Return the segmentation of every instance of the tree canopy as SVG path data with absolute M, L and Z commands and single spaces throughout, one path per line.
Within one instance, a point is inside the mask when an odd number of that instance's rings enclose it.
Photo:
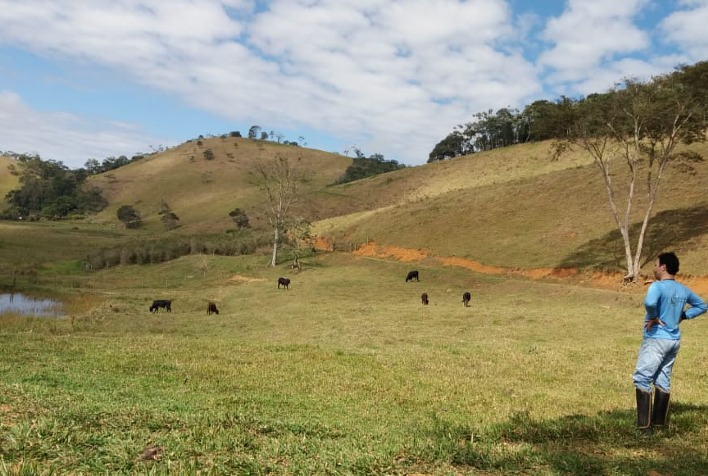
M 577 121 L 577 114 L 592 114 L 596 120 L 601 118 L 600 111 L 584 106 L 579 109 L 578 104 L 593 100 L 596 104 L 638 81 L 626 80 L 618 85 L 616 90 L 599 94 L 592 94 L 585 98 L 571 98 L 562 96 L 554 101 L 546 100 L 537 100 L 524 107 L 522 111 L 510 108 L 503 108 L 496 111 L 490 110 L 475 114 L 473 121 L 455 127 L 452 132 L 435 145 L 429 156 L 428 162 L 432 162 L 521 143 L 549 140 L 564 140 L 574 133 L 570 130 Z M 706 122 L 708 95 L 708 60 L 691 65 L 680 66 L 673 73 L 653 78 L 648 82 L 658 86 L 669 81 L 680 86 L 684 91 L 685 97 L 690 99 L 690 104 L 704 112 L 694 115 L 692 121 L 701 120 Z M 664 113 L 655 108 L 657 120 Z
M 372 176 L 400 169 L 405 168 L 405 165 L 400 164 L 395 160 L 386 160 L 382 154 L 373 154 L 366 158 L 359 148 L 354 148 L 354 152 L 356 156 L 353 160 L 352 164 L 347 168 L 342 176 L 336 180 L 335 184 L 341 184 L 350 182 Z

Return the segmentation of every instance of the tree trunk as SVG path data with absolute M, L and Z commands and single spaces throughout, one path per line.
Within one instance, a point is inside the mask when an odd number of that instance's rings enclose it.
M 279 230 L 277 226 L 274 229 L 274 236 L 273 249 L 271 263 L 271 267 L 275 267 L 277 263 L 277 254 L 279 238 Z

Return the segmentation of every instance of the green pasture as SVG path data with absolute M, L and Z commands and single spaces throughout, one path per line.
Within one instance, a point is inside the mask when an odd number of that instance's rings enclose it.
M 549 280 L 538 281 L 487 276 L 425 262 L 410 264 L 338 254 L 324 254 L 304 260 L 303 272 L 267 267 L 269 256 L 228 257 L 193 255 L 158 265 L 118 267 L 88 274 L 82 270 L 67 271 L 72 286 L 52 287 L 67 303 L 68 315 L 61 319 L 41 319 L 10 315 L 0 315 L 0 474 L 585 474 L 589 475 L 706 474 L 708 456 L 708 322 L 703 318 L 685 324 L 683 346 L 675 371 L 671 428 L 647 439 L 635 434 L 634 393 L 631 376 L 640 339 L 643 288 L 602 290 Z M 153 299 L 173 299 L 173 312 L 152 314 L 147 310 Z M 415 266 L 422 281 L 405 283 L 405 274 Z M 278 276 L 291 277 L 290 290 L 277 289 Z M 221 314 L 206 316 L 207 301 L 216 301 Z M 462 307 L 462 292 L 472 292 L 472 307 Z M 419 303 L 422 291 L 430 295 L 430 306 Z

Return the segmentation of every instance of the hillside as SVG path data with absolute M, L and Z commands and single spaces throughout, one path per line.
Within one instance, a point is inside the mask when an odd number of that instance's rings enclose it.
M 515 146 L 397 172 L 351 184 L 346 191 L 354 196 L 375 196 L 387 205 L 376 210 L 323 220 L 316 225 L 315 232 L 338 246 L 358 247 L 373 240 L 378 245 L 417 249 L 426 256 L 467 258 L 487 265 L 525 268 L 548 267 L 595 267 L 605 269 L 621 269 L 625 251 L 610 212 L 602 176 L 587 156 L 577 152 L 552 162 L 548 154 L 549 142 Z M 708 267 L 705 250 L 708 243 L 708 194 L 704 185 L 708 174 L 708 162 L 695 163 L 693 172 L 681 172 L 683 166 L 668 168 L 644 249 L 647 256 L 668 248 L 679 250 L 684 258 L 683 273 L 706 274 Z M 708 158 L 708 144 L 692 145 L 693 150 Z M 616 180 L 621 183 L 623 168 L 618 166 Z M 640 223 L 641 216 L 635 215 L 633 221 Z
M 104 174 L 90 178 L 90 183 L 100 188 L 110 205 L 93 220 L 100 223 L 118 225 L 116 210 L 123 205 L 131 205 L 141 212 L 145 227 L 160 230 L 158 210 L 163 199 L 179 217 L 181 226 L 176 232 L 188 234 L 225 231 L 234 227 L 228 213 L 237 207 L 246 211 L 253 226 L 267 226 L 263 213 L 264 196 L 257 186 L 253 172 L 256 162 L 283 156 L 297 162 L 297 168 L 307 179 L 302 188 L 303 199 L 296 207 L 294 213 L 314 220 L 339 213 L 340 206 L 347 211 L 352 205 L 336 195 L 329 194 L 326 187 L 337 179 L 351 163 L 352 159 L 317 150 L 238 138 L 211 138 L 198 141 L 191 141 L 174 148 Z M 214 157 L 207 161 L 204 153 L 210 150 Z
M 562 161 L 548 160 L 548 144 L 529 144 L 405 169 L 342 185 L 332 185 L 351 163 L 352 159 L 327 152 L 238 138 L 211 138 L 200 141 L 192 141 L 107 173 L 90 178 L 90 184 L 99 187 L 109 202 L 110 206 L 96 217 L 97 222 L 118 224 L 115 212 L 120 205 L 132 205 L 139 209 L 147 226 L 157 226 L 159 203 L 164 199 L 180 218 L 181 233 L 219 231 L 233 227 L 227 213 L 237 207 L 245 209 L 255 226 L 263 225 L 264 193 L 258 189 L 253 172 L 256 162 L 282 155 L 300 161 L 297 166 L 308 178 L 303 188 L 296 213 L 313 221 L 384 209 L 389 206 L 424 201 L 452 192 L 508 182 L 523 177 L 529 178 L 590 163 L 588 158 L 573 154 Z M 212 150 L 213 159 L 206 160 L 203 153 Z
M 257 186 L 253 172 L 256 162 L 280 155 L 296 161 L 298 168 L 306 177 L 294 215 L 310 219 L 322 246 L 377 254 L 373 247 L 415 250 L 419 257 L 470 260 L 488 266 L 528 269 L 570 267 L 622 270 L 624 255 L 620 239 L 608 207 L 606 193 L 600 174 L 587 155 L 577 151 L 554 161 L 549 158 L 550 143 L 525 144 L 405 169 L 342 185 L 331 185 L 351 163 L 351 158 L 316 150 L 238 138 L 211 138 L 189 142 L 104 174 L 89 178 L 91 184 L 100 187 L 110 204 L 106 210 L 87 220 L 86 226 L 112 229 L 124 233 L 115 213 L 121 205 L 132 205 L 141 212 L 145 233 L 165 233 L 157 215 L 162 200 L 179 216 L 181 226 L 170 233 L 189 234 L 211 233 L 234 229 L 228 213 L 237 207 L 246 211 L 254 228 L 268 228 L 264 213 L 265 195 Z M 671 166 L 667 169 L 645 246 L 645 257 L 664 249 L 676 249 L 683 259 L 682 273 L 708 276 L 708 201 L 705 185 L 708 174 L 708 161 L 693 164 L 693 171 Z M 708 158 L 708 143 L 693 145 L 692 149 Z M 622 181 L 623 168 L 619 166 L 616 181 Z M 633 216 L 633 222 L 640 223 L 641 216 Z
M 12 175 L 9 171 L 8 167 L 15 162 L 13 159 L 6 156 L 0 155 L 0 203 L 4 199 L 5 195 L 11 190 L 17 186 L 18 180 L 16 176 Z

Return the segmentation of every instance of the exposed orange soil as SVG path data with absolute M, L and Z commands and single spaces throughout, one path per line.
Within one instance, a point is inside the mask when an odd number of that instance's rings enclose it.
M 425 250 L 386 246 L 382 246 L 370 241 L 353 252 L 354 255 L 382 258 L 392 258 L 404 262 L 414 262 L 429 258 L 435 259 L 444 266 L 455 266 L 465 268 L 483 274 L 522 276 L 534 279 L 543 279 L 547 278 L 560 280 L 574 278 L 595 287 L 610 289 L 616 289 L 623 286 L 623 273 L 595 272 L 582 273 L 576 268 L 534 268 L 530 269 L 512 268 L 486 265 L 477 261 L 455 257 L 432 257 Z M 703 295 L 708 294 L 708 276 L 682 276 L 679 279 L 697 293 Z M 318 237 L 315 243 L 316 248 L 324 250 L 332 250 L 331 244 L 325 239 Z M 648 280 L 644 284 L 652 282 Z
M 388 246 L 389 247 L 381 247 L 372 242 L 362 246 L 353 252 L 355 255 L 374 257 L 391 257 L 403 262 L 419 261 L 429 257 L 427 253 L 421 250 L 412 249 Z

